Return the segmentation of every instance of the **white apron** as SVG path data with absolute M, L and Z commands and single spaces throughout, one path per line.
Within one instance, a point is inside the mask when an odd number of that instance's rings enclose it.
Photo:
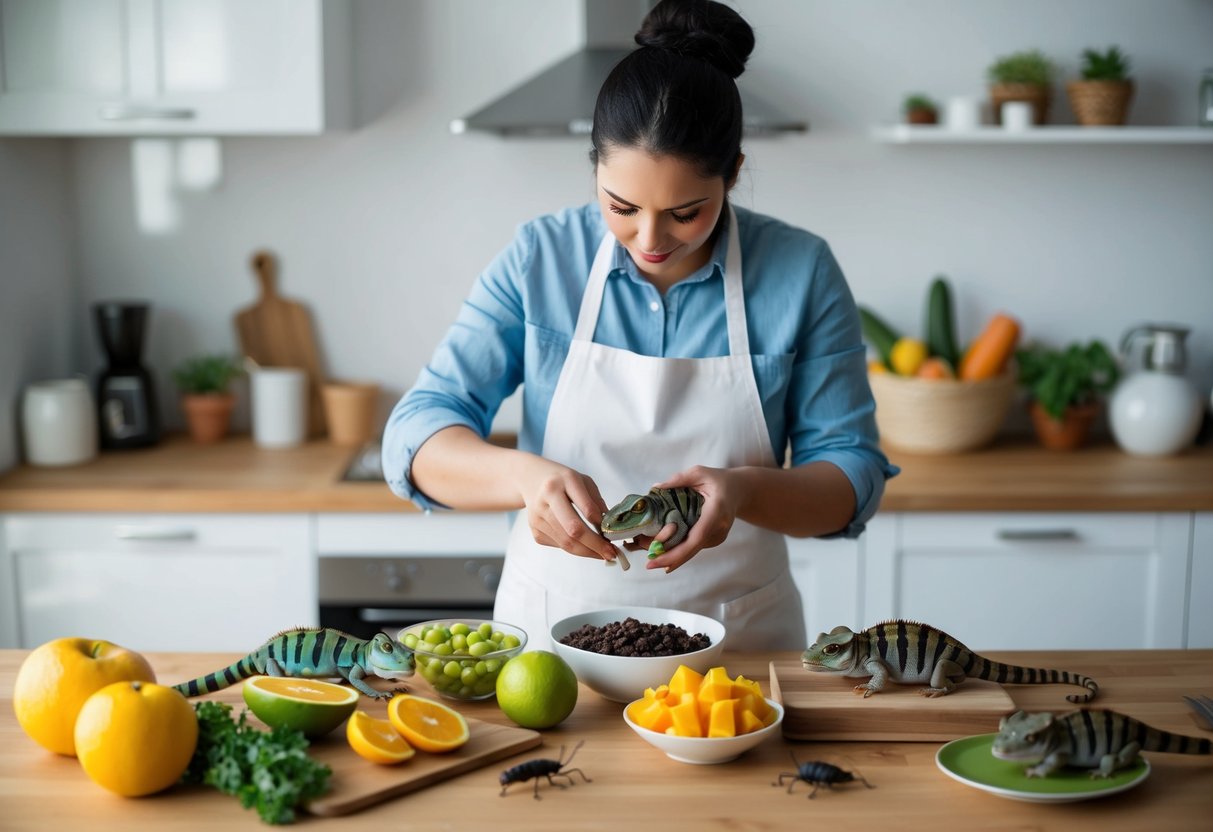
M 776 465 L 749 354 L 736 217 L 730 207 L 724 291 L 730 355 L 698 359 L 660 359 L 592 342 L 616 242 L 609 232 L 602 241 L 593 264 L 566 359 L 554 391 L 541 455 L 591 476 L 609 506 L 695 464 L 721 468 Z M 726 625 L 726 649 L 803 649 L 806 643 L 801 601 L 790 574 L 784 535 L 736 520 L 724 544 L 704 550 L 673 572 L 645 569 L 645 553 L 635 552 L 630 570 L 595 559 L 574 556 L 534 541 L 523 509 L 513 525 L 495 604 L 495 618 L 521 626 L 528 633 L 528 648 L 551 650 L 550 627 L 563 618 L 595 609 L 617 606 L 651 606 L 682 609 L 716 618 Z

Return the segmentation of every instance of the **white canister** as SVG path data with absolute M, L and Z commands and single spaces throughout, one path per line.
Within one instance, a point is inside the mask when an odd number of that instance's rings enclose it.
M 974 130 L 980 126 L 982 121 L 982 102 L 975 96 L 953 96 L 947 100 L 944 113 L 944 125 L 947 129 L 962 131 Z
M 96 456 L 98 444 L 97 416 L 90 387 L 83 379 L 74 378 L 38 382 L 28 385 L 24 392 L 22 404 L 23 438 L 27 462 L 36 466 L 69 466 L 89 461 Z
M 1030 103 L 1022 101 L 1009 101 L 1002 104 L 1000 113 L 1002 126 L 1006 131 L 1023 131 L 1033 128 L 1034 111 Z
M 251 373 L 252 426 L 253 439 L 256 445 L 265 448 L 287 448 L 301 445 L 306 438 L 307 418 L 307 378 L 303 369 L 289 367 L 259 367 Z
M 1142 371 L 1134 373 L 1122 380 L 1113 392 L 1109 402 L 1109 426 L 1114 439 L 1122 449 L 1132 454 L 1144 456 L 1163 456 L 1180 452 L 1190 445 L 1199 431 L 1202 407 L 1198 393 L 1184 377 L 1161 372 Z

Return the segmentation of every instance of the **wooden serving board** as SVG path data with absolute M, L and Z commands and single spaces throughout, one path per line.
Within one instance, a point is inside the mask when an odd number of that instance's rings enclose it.
M 798 659 L 774 660 L 770 664 L 770 695 L 784 706 L 783 736 L 792 740 L 897 741 L 938 741 L 997 731 L 1000 718 L 1015 711 L 1017 706 L 998 683 L 969 679 L 947 696 L 928 698 L 919 693 L 921 685 L 901 685 L 890 683 L 882 691 L 867 698 L 853 691 L 853 686 L 867 680 L 806 671 Z
M 398 797 L 489 764 L 542 744 L 542 736 L 537 731 L 466 718 L 470 734 L 468 742 L 456 751 L 440 754 L 417 751 L 411 759 L 397 765 L 386 766 L 372 763 L 355 754 L 347 743 L 341 728 L 309 748 L 309 755 L 319 762 L 327 764 L 333 772 L 328 793 L 304 805 L 310 813 L 322 816 L 333 816 L 351 813 L 392 798 Z

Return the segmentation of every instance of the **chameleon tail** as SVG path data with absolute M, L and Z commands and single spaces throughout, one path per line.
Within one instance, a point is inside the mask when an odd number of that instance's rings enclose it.
M 1067 701 L 1074 703 L 1086 703 L 1092 701 L 1098 693 L 1098 684 L 1093 678 L 1077 673 L 1048 669 L 1029 668 L 1001 663 L 979 657 L 982 663 L 971 675 L 975 677 L 1000 683 L 1027 684 L 1071 684 L 1083 687 L 1088 691 L 1083 694 L 1071 694 L 1066 696 Z
M 230 666 L 191 680 L 172 686 L 178 691 L 188 698 L 210 693 L 226 688 L 242 680 L 261 673 L 254 664 L 254 653 L 242 658 Z
M 1209 739 L 1193 737 L 1173 733 L 1152 727 L 1132 718 L 1126 718 L 1128 730 L 1132 732 L 1131 736 L 1140 744 L 1142 750 L 1172 753 L 1209 755 L 1213 753 L 1213 743 Z

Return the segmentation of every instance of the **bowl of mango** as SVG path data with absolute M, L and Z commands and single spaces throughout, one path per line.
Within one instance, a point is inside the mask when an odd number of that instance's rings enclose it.
M 728 762 L 760 744 L 779 731 L 784 713 L 781 705 L 763 695 L 759 683 L 739 675 L 731 679 L 723 666 L 711 667 L 704 675 L 682 664 L 674 673 L 668 683 L 646 689 L 642 697 L 631 702 L 624 708 L 624 720 L 637 735 L 676 761 L 694 764 L 712 764 Z

